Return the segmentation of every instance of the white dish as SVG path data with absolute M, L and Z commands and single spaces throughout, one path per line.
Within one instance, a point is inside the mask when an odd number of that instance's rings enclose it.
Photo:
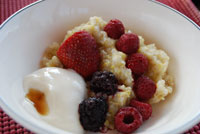
M 1 64 L 0 75 L 0 105 L 7 114 L 27 128 L 37 133 L 48 134 L 60 133 L 65 134 L 69 133 L 50 125 L 35 118 L 28 110 L 23 108 L 24 91 L 23 93 L 22 83 L 24 76 L 38 69 L 40 60 L 44 50 L 48 45 L 55 41 L 59 42 L 63 40 L 66 31 L 88 20 L 92 16 L 100 16 L 106 20 L 113 18 L 117 18 L 121 20 L 125 26 L 145 38 L 147 43 L 154 42 L 161 48 L 165 50 L 171 57 L 170 66 L 170 72 L 175 76 L 176 88 L 173 94 L 164 101 L 158 104 L 153 106 L 153 114 L 152 118 L 144 123 L 136 132 L 138 134 L 170 134 L 181 133 L 188 129 L 200 121 L 200 85 L 199 81 L 200 71 L 199 54 L 200 46 L 200 28 L 189 19 L 180 13 L 170 8 L 156 2 L 144 0 L 127 0 L 122 2 L 121 0 L 86 0 L 82 1 L 74 0 L 57 0 L 56 2 L 52 0 L 46 0 L 33 3 L 19 11 L 4 22 L 0 28 L 0 60 Z

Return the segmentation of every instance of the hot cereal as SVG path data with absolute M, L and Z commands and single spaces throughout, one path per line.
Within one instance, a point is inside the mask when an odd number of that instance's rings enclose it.
M 150 118 L 152 111 L 151 104 L 158 103 L 165 98 L 168 94 L 172 93 L 174 82 L 173 77 L 167 72 L 170 58 L 165 51 L 157 48 L 155 44 L 146 45 L 143 38 L 132 32 L 124 27 L 122 22 L 117 19 L 113 19 L 108 22 L 104 21 L 101 17 L 90 17 L 89 21 L 68 31 L 62 44 L 54 43 L 48 47 L 41 61 L 41 67 L 55 67 L 75 70 L 78 74 L 82 76 L 87 84 L 88 97 L 81 101 L 77 112 L 80 116 L 80 123 L 85 130 L 95 132 L 102 131 L 103 128 L 116 129 L 120 132 L 125 133 L 131 133 L 141 126 L 142 122 Z M 135 125 L 135 122 L 140 122 L 139 124 Z

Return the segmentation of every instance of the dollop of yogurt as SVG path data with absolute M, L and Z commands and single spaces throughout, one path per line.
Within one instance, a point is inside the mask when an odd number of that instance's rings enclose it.
M 49 67 L 47 68 L 43 68 L 36 71 L 31 74 L 26 76 L 24 79 L 24 90 L 26 95 L 28 93 L 30 89 L 35 89 L 40 91 L 44 93 L 49 110 L 48 114 L 44 116 L 40 115 L 41 119 L 47 122 L 52 125 L 70 132 L 78 134 L 83 134 L 84 132 L 79 120 L 79 116 L 78 109 L 79 105 L 84 98 L 86 98 L 87 91 L 86 90 L 86 85 L 84 80 L 79 74 L 74 71 L 70 69 L 64 69 L 53 67 Z

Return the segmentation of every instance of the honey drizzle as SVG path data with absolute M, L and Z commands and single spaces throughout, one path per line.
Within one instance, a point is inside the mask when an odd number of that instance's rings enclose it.
M 44 93 L 36 89 L 30 88 L 28 94 L 27 92 L 26 96 L 29 100 L 33 102 L 35 109 L 36 107 L 37 112 L 41 114 L 42 115 L 47 115 L 49 112 L 49 108 L 47 103 L 46 98 Z

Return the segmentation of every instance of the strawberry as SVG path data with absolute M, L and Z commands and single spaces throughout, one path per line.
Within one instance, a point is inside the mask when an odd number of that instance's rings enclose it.
M 97 43 L 96 42 L 93 36 L 89 33 L 85 31 L 80 31 L 75 33 L 66 40 L 63 43 L 60 47 L 57 52 L 57 55 L 60 61 L 61 61 L 65 68 L 69 68 L 73 69 L 85 78 L 87 78 L 93 74 L 94 72 L 98 71 L 98 70 L 100 63 L 100 54 Z

